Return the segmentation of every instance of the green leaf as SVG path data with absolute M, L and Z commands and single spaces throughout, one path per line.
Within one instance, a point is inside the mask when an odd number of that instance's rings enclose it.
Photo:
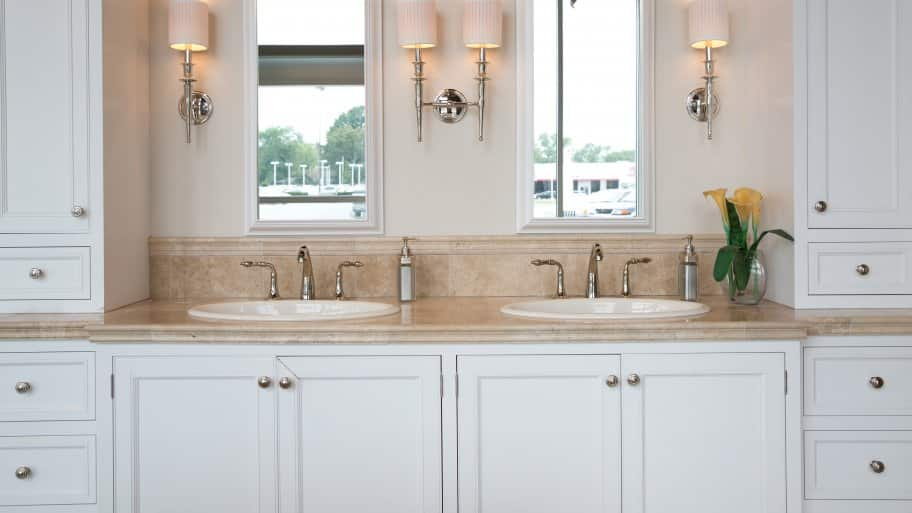
M 776 235 L 784 239 L 789 241 L 794 242 L 794 238 L 790 234 L 783 230 L 779 229 L 775 229 L 762 232 L 760 235 L 750 247 L 748 253 L 749 256 L 753 256 L 755 254 L 760 243 L 766 235 L 771 234 Z
M 720 248 L 718 252 L 714 267 L 713 274 L 714 279 L 718 282 L 721 282 L 725 280 L 731 268 L 733 260 L 738 249 L 731 245 Z
M 744 229 L 742 227 L 741 222 L 738 216 L 737 210 L 734 204 L 727 200 L 725 201 L 729 219 L 729 245 L 741 248 L 746 248 L 747 243 Z
M 751 260 L 746 253 L 742 251 L 738 251 L 733 261 L 733 267 L 735 278 L 735 282 L 737 290 L 743 290 L 747 287 L 750 277 Z

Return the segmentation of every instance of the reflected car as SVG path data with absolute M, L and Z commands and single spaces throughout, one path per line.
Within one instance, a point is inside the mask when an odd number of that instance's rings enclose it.
M 589 207 L 591 212 L 596 215 L 625 216 L 636 216 L 637 194 L 634 188 L 628 189 L 613 189 L 600 191 L 589 195 L 588 200 Z
M 557 195 L 557 191 L 553 190 L 550 190 L 537 193 L 534 196 L 535 199 L 555 199 Z

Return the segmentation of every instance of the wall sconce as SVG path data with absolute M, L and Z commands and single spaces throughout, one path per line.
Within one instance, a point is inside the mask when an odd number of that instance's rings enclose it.
M 213 111 L 213 104 L 210 96 L 203 92 L 193 90 L 193 83 L 197 81 L 193 77 L 192 53 L 208 49 L 208 5 L 200 0 L 171 0 L 169 15 L 169 42 L 172 49 L 184 52 L 183 76 L 180 80 L 184 83 L 184 93 L 178 105 L 178 111 L 180 115 L 186 122 L 186 142 L 191 144 L 191 129 L 193 125 L 203 125 L 209 120 Z
M 398 6 L 399 43 L 401 47 L 414 50 L 414 73 L 412 79 L 415 85 L 415 104 L 418 143 L 423 141 L 423 108 L 432 107 L 444 123 L 456 123 L 462 120 L 471 106 L 479 108 L 478 127 L 478 140 L 484 142 L 486 98 L 486 83 L 490 80 L 487 73 L 487 50 L 500 47 L 502 43 L 503 12 L 500 0 L 464 0 L 463 35 L 465 47 L 478 49 L 477 73 L 475 79 L 477 83 L 477 101 L 470 102 L 461 91 L 451 88 L 444 89 L 430 102 L 425 102 L 423 97 L 424 65 L 422 50 L 435 47 L 437 43 L 436 8 L 434 0 L 400 0 Z
M 688 94 L 686 101 L 686 109 L 691 118 L 699 122 L 705 122 L 707 126 L 707 140 L 713 140 L 713 120 L 719 112 L 719 104 L 718 99 L 714 92 L 714 82 L 717 77 L 714 74 L 714 63 L 712 59 L 712 50 L 726 46 L 729 42 L 729 17 L 725 0 L 696 0 L 689 6 L 689 38 L 691 48 L 705 50 L 705 87 L 695 89 Z

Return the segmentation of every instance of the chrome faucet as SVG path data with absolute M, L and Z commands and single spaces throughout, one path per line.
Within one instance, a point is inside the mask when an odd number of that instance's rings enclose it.
M 312 260 L 307 246 L 301 246 L 298 253 L 297 259 L 298 263 L 302 264 L 302 279 L 301 284 L 300 299 L 305 300 L 311 300 L 315 299 L 315 284 L 313 270 Z
M 344 300 L 343 277 L 343 268 L 349 267 L 360 268 L 364 266 L 363 262 L 357 261 L 353 262 L 349 261 L 344 261 L 338 265 L 336 274 L 335 287 L 335 296 L 337 300 Z
M 586 287 L 586 298 L 593 299 L 600 297 L 599 288 L 598 262 L 602 261 L 603 256 L 600 244 L 597 243 L 593 245 L 589 258 Z
M 622 297 L 628 297 L 631 295 L 629 279 L 629 268 L 631 265 L 642 264 L 648 264 L 653 260 L 647 256 L 642 258 L 633 258 L 629 260 L 625 263 L 623 271 L 622 288 Z
M 268 297 L 270 299 L 279 299 L 280 297 L 277 282 L 277 272 L 275 267 L 272 263 L 263 261 L 241 261 L 240 265 L 247 268 L 266 268 L 270 270 L 270 281 Z
M 552 259 L 544 260 L 536 259 L 531 261 L 531 264 L 535 266 L 553 266 L 557 267 L 557 288 L 555 297 L 560 298 L 566 298 L 564 273 L 564 269 L 561 263 Z

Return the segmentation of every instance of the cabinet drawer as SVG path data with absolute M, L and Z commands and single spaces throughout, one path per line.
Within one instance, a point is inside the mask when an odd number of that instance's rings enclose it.
M 912 243 L 894 242 L 851 244 L 843 243 L 809 243 L 809 293 L 820 295 L 853 295 L 912 294 Z
M 804 406 L 806 415 L 912 415 L 912 347 L 863 347 L 859 348 L 807 348 L 804 353 L 805 377 Z
M 0 437 L 0 506 L 91 504 L 96 503 L 96 479 L 95 470 L 96 452 L 94 435 L 76 436 L 42 436 Z
M 71 300 L 90 299 L 90 248 L 84 247 L 64 248 L 60 247 L 46 248 L 0 248 L 0 300 Z
M 807 431 L 805 435 L 805 493 L 807 499 L 912 500 L 912 431 Z
M 0 353 L 0 422 L 27 421 L 92 420 L 94 416 L 94 353 L 75 353 Z

